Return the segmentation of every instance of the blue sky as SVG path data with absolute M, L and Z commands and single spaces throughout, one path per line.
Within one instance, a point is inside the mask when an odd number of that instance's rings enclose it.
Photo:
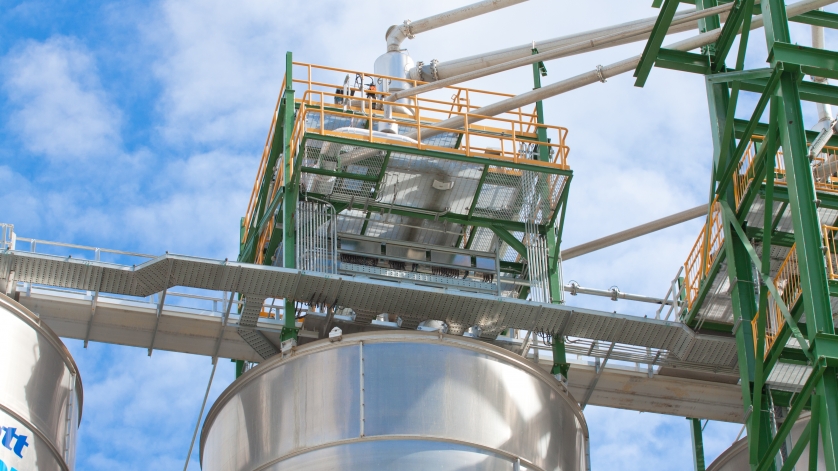
M 58 1 L 1 2 L 0 14 L 0 154 L 0 222 L 13 223 L 21 236 L 160 254 L 166 251 L 218 258 L 236 258 L 239 217 L 243 216 L 283 72 L 285 51 L 292 50 L 297 60 L 365 70 L 384 49 L 384 33 L 389 25 L 426 16 L 466 2 L 343 2 L 333 1 L 233 2 L 182 0 L 92 2 Z M 706 198 L 711 145 L 702 77 L 656 69 L 644 89 L 633 88 L 631 76 L 619 77 L 546 101 L 548 123 L 569 127 L 570 163 L 575 172 L 565 233 L 566 247 L 701 204 Z M 77 468 L 86 470 L 181 469 L 212 364 L 207 358 L 135 349 L 67 340 L 85 382 L 85 411 L 79 436 Z M 562 2 L 535 0 L 503 11 L 419 36 L 405 43 L 416 60 L 451 59 L 655 15 L 648 2 Z M 594 469 L 690 469 L 691 451 L 687 423 L 683 418 L 588 407 Z M 623 291 L 662 296 L 693 243 L 701 225 L 693 222 L 565 263 L 565 279 L 600 289 L 616 285 Z M 547 63 L 547 84 L 641 52 L 640 43 Z M 519 94 L 532 88 L 529 69 L 478 80 L 473 86 Z M 708 463 L 734 440 L 740 426 L 710 423 L 707 429 Z M 570 303 L 637 314 L 649 313 L 649 307 L 580 297 Z M 232 363 L 221 361 L 210 401 L 234 379 Z M 754 46 L 748 62 L 757 66 L 765 60 L 764 47 Z M 808 30 L 798 26 L 793 33 L 808 45 Z

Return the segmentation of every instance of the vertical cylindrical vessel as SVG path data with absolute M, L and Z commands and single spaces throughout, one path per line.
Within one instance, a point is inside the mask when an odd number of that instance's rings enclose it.
M 749 462 L 749 454 L 747 436 L 736 442 L 721 454 L 707 469 L 707 471 L 749 471 L 751 468 Z M 797 443 L 807 424 L 809 419 L 809 413 L 803 413 L 801 417 L 794 425 L 790 433 L 792 446 Z M 809 455 L 809 448 L 807 445 L 797 462 L 795 469 L 808 469 Z M 826 467 L 822 451 L 822 439 L 819 438 L 819 443 L 818 470 L 826 470 Z M 788 447 L 787 452 L 791 452 L 791 447 Z
M 10 298 L 0 294 L 0 343 L 3 357 L 0 363 L 0 463 L 0 469 L 9 469 L 47 471 L 68 471 L 74 469 L 76 434 L 81 415 L 83 397 L 81 380 L 78 369 L 63 342 L 31 312 Z
M 285 470 L 290 469 L 354 471 L 376 469 L 423 470 L 586 470 L 587 427 L 579 406 L 555 378 L 519 356 L 481 341 L 435 333 L 390 331 L 349 335 L 334 344 L 325 340 L 298 347 L 291 356 L 269 360 L 247 373 L 227 388 L 209 412 L 201 435 L 201 458 L 203 471 Z

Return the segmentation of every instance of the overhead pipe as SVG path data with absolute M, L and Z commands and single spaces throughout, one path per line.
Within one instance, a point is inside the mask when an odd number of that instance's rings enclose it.
M 604 82 L 609 78 L 634 70 L 640 62 L 641 56 L 637 55 L 606 66 L 597 66 L 596 69 L 495 103 L 470 111 L 469 124 L 519 108 L 598 82 Z M 723 29 L 719 28 L 690 38 L 667 45 L 665 48 L 682 51 L 689 51 L 716 42 L 721 34 Z M 786 7 L 787 16 L 790 18 L 834 3 L 838 0 L 803 0 Z M 464 127 L 465 121 L 464 116 L 457 116 L 434 124 L 438 128 L 444 128 L 456 130 Z M 751 22 L 751 29 L 756 29 L 763 26 L 764 20 L 762 15 L 756 15 Z M 422 138 L 430 137 L 447 131 L 440 129 L 430 129 L 422 131 Z M 406 134 L 415 138 L 416 131 Z
M 413 22 L 406 19 L 402 25 L 393 25 L 386 31 L 387 50 L 397 52 L 401 49 L 402 42 L 407 38 L 412 39 L 417 34 L 461 21 L 500 9 L 528 1 L 526 0 L 486 0 L 435 15 Z
M 564 261 L 608 247 L 660 230 L 707 215 L 708 205 L 704 204 L 697 207 L 662 218 L 598 239 L 576 246 L 561 251 L 561 255 L 562 261 Z
M 530 52 L 525 56 L 508 62 L 504 62 L 489 66 L 482 66 L 468 72 L 452 76 L 447 77 L 395 93 L 387 97 L 384 101 L 394 101 L 505 71 L 543 61 L 556 59 L 619 45 L 626 43 L 625 39 L 630 38 L 635 42 L 648 37 L 654 26 L 654 21 L 640 20 L 638 21 L 598 30 L 602 35 L 547 50 L 539 49 L 539 54 L 534 55 Z M 717 14 L 727 14 L 734 4 L 729 3 L 703 10 L 692 10 L 686 13 L 678 15 L 673 21 L 673 25 L 668 31 L 669 35 L 675 33 L 675 26 L 696 21 Z M 590 33 L 581 33 L 578 37 L 588 36 Z M 629 28 L 625 25 L 634 25 Z
M 542 58 L 544 53 L 581 43 L 598 42 L 581 52 L 593 51 L 644 40 L 649 37 L 658 17 L 649 17 L 620 24 L 531 43 L 443 62 L 432 60 L 426 65 L 414 66 L 408 73 L 410 78 L 429 82 L 457 76 L 514 60 L 532 57 L 532 47 L 537 48 Z M 681 33 L 696 28 L 695 20 L 718 14 L 725 20 L 734 3 L 729 3 L 704 10 L 691 9 L 675 14 L 667 34 Z M 607 42 L 599 41 L 605 36 L 618 36 Z
M 563 290 L 574 296 L 579 294 L 583 294 L 610 298 L 613 302 L 620 299 L 655 304 L 664 306 L 669 305 L 678 304 L 677 299 L 676 301 L 653 297 L 622 292 L 616 286 L 606 290 L 581 287 L 576 281 L 571 281 L 570 283 L 563 286 Z

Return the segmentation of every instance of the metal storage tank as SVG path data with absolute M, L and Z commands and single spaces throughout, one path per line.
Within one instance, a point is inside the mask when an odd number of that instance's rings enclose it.
M 707 471 L 750 471 L 749 457 L 747 437 L 739 440 L 721 454 L 707 469 Z M 791 430 L 792 444 L 796 443 L 807 424 L 809 419 L 809 413 L 802 413 L 800 418 Z M 808 445 L 802 453 L 795 467 L 797 469 L 808 469 L 809 451 Z M 821 451 L 818 458 L 818 470 L 826 470 L 824 458 Z M 822 450 L 822 439 L 819 438 L 820 442 L 819 446 L 819 450 Z M 791 448 L 787 449 L 790 453 Z
M 68 350 L 56 334 L 40 321 L 37 316 L 7 296 L 0 294 L 0 343 L 3 347 L 3 360 L 0 364 L 0 460 L 0 469 L 9 469 L 47 471 L 68 471 L 74 469 L 76 435 L 81 416 L 83 393 L 78 369 Z
M 558 380 L 529 361 L 506 350 L 476 340 L 430 332 L 382 331 L 349 335 L 334 343 L 324 340 L 297 347 L 289 356 L 273 358 L 244 374 L 221 395 L 208 414 L 201 435 L 201 458 L 203 471 L 283 470 L 287 469 L 328 470 L 505 470 L 586 470 L 588 428 L 580 408 Z

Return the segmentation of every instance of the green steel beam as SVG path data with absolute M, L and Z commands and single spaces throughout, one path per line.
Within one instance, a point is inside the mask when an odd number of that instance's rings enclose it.
M 782 63 L 799 65 L 804 74 L 830 78 L 834 79 L 838 78 L 838 53 L 833 51 L 790 44 L 784 42 L 776 41 L 769 55 L 768 61 L 773 64 Z
M 518 240 L 508 231 L 500 227 L 492 225 L 488 227 L 500 238 L 523 257 L 526 258 L 528 257 L 526 246 L 522 242 Z
M 758 69 L 754 69 L 737 71 L 733 71 L 709 75 L 704 79 L 710 83 L 722 83 L 750 81 L 769 78 L 773 72 L 773 68 L 762 68 Z M 764 85 L 762 85 L 761 94 L 764 89 Z
M 685 72 L 704 75 L 710 72 L 710 57 L 700 54 L 663 48 L 661 47 L 654 65 L 656 67 Z
M 819 26 L 832 29 L 838 29 L 838 14 L 815 10 L 790 18 L 791 21 L 814 26 Z
M 749 20 L 752 14 L 754 0 L 743 0 L 735 2 L 725 22 L 718 40 L 716 42 L 716 50 L 712 60 L 714 72 L 719 72 L 724 68 L 725 60 L 742 25 L 746 18 Z M 746 27 L 743 31 L 746 32 L 750 29 Z
M 518 163 L 485 157 L 464 155 L 455 153 L 409 147 L 386 143 L 362 141 L 330 135 L 323 135 L 311 133 L 306 133 L 305 138 L 322 141 L 327 141 L 345 145 L 368 148 L 429 157 L 462 162 L 477 165 L 488 165 L 532 171 L 545 174 L 568 175 L 573 173 L 569 170 L 529 163 L 533 160 L 520 159 Z
M 301 167 L 301 172 L 335 177 L 370 182 L 378 182 L 379 180 L 378 176 L 374 175 L 364 175 L 346 172 L 334 171 L 320 168 L 308 167 Z
M 703 432 L 701 422 L 701 420 L 697 418 L 686 418 L 690 423 L 690 428 L 693 454 L 694 466 L 694 471 L 705 471 L 706 467 L 705 464 L 705 460 L 703 440 Z
M 723 194 L 732 178 L 734 172 L 749 144 L 751 139 L 758 128 L 759 120 L 766 108 L 782 76 L 783 69 L 778 63 L 769 79 L 763 93 L 760 97 L 748 123 L 739 136 L 739 143 L 734 152 L 727 161 L 724 171 L 718 176 L 720 182 L 716 192 L 717 195 Z
M 286 268 L 296 268 L 296 249 L 295 215 L 299 192 L 299 185 L 294 184 L 292 177 L 292 172 L 298 176 L 299 172 L 294 172 L 294 163 L 291 158 L 292 152 L 292 134 L 295 115 L 293 80 L 293 63 L 292 54 L 289 50 L 286 55 L 286 88 L 284 92 L 286 104 L 292 103 L 292 107 L 286 105 L 284 114 L 281 118 L 283 122 L 283 145 L 284 167 L 283 176 L 286 193 L 284 197 L 282 214 L 283 220 L 282 234 L 283 254 L 282 266 Z M 284 308 L 285 316 L 283 329 L 280 336 L 282 341 L 298 338 L 295 317 L 296 308 L 294 300 L 286 298 Z
M 739 119 L 735 119 L 734 124 L 736 138 L 741 140 L 745 127 L 748 125 L 749 121 Z M 754 131 L 754 135 L 764 136 L 768 133 L 769 126 L 764 123 L 758 123 Z M 817 136 L 819 132 L 811 131 L 806 131 L 807 142 L 812 142 Z M 833 136 L 827 143 L 828 146 L 838 147 L 838 136 Z M 836 98 L 838 98 L 838 87 L 836 87 Z M 810 82 L 802 82 L 801 85 L 809 83 Z M 838 101 L 836 101 L 835 105 L 838 105 Z
M 815 10 L 807 12 L 789 18 L 789 21 L 816 26 L 820 26 L 833 29 L 838 29 L 838 14 Z M 761 9 L 760 5 L 755 5 L 754 10 L 754 14 L 761 14 Z M 732 1 L 730 0 L 725 0 L 725 2 Z
M 792 247 L 795 241 L 793 233 L 783 232 L 773 232 L 770 242 L 773 245 L 785 247 Z M 749 226 L 746 229 L 747 237 L 758 241 L 764 241 L 764 231 L 760 228 Z
M 796 320 L 792 316 L 789 308 L 782 299 L 774 281 L 766 271 L 760 271 L 762 285 L 770 292 L 777 306 L 780 310 L 786 322 L 790 327 L 792 333 L 804 349 L 808 344 L 797 327 Z M 742 247 L 755 266 L 760 266 L 762 262 L 755 250 L 748 241 L 747 237 L 744 231 L 736 220 L 733 212 L 725 201 L 720 202 L 723 209 L 723 213 L 727 216 L 727 222 L 732 226 L 734 231 L 742 244 Z M 827 302 L 828 300 L 828 288 L 827 290 Z M 823 260 L 822 254 L 820 259 Z
M 439 213 L 425 212 L 409 207 L 404 206 L 376 203 L 374 204 L 367 204 L 367 210 L 384 214 L 388 213 L 420 219 L 446 221 L 465 226 L 471 225 L 490 228 L 497 227 L 510 231 L 514 231 L 521 232 L 526 230 L 525 224 L 520 222 L 507 221 L 483 217 L 473 217 L 470 219 L 465 215 L 449 213 Z M 317 198 L 326 200 L 333 204 L 340 203 L 347 203 L 344 201 L 333 201 L 329 199 L 329 195 L 310 192 L 308 194 Z M 353 202 L 351 209 L 364 209 L 364 203 Z M 539 226 L 540 230 L 544 231 L 544 226 Z
M 829 286 L 822 246 L 821 228 L 816 205 L 816 194 L 809 161 L 807 155 L 807 138 L 804 127 L 799 84 L 803 77 L 800 70 L 790 67 L 782 75 L 778 89 L 780 138 L 782 144 L 792 219 L 794 229 L 803 308 L 806 313 L 808 336 L 811 343 L 810 355 L 818 359 L 818 368 L 811 373 L 807 385 L 796 402 L 803 403 L 813 388 L 820 397 L 820 420 L 826 468 L 830 471 L 835 471 L 838 466 L 838 379 L 834 365 L 825 366 L 824 354 L 831 353 L 828 348 L 818 343 L 820 334 L 834 336 L 834 327 L 829 296 Z M 764 28 L 768 51 L 775 51 L 773 56 L 776 61 L 778 44 L 791 42 L 784 2 L 780 0 L 765 0 L 761 3 L 765 22 Z M 786 422 L 780 428 L 762 462 L 772 459 L 800 411 L 796 403 L 791 408 Z M 761 462 L 760 469 L 768 469 Z M 802 61 L 812 61 L 811 56 Z M 819 370 L 820 378 L 814 373 Z
M 489 166 L 485 165 L 483 169 L 479 180 L 467 215 L 467 219 L 470 220 L 478 203 L 481 192 L 489 171 Z M 470 248 L 473 242 L 473 237 L 476 230 L 476 226 L 471 226 L 468 240 L 466 243 L 466 249 Z M 459 246 L 462 241 L 462 234 L 458 239 L 456 245 Z
M 825 358 L 821 357 L 815 363 L 809 377 L 797 397 L 793 402 L 782 425 L 779 428 L 757 467 L 755 471 L 768 471 L 774 464 L 774 458 L 779 451 L 781 447 L 807 402 L 809 402 L 809 398 L 827 369 L 829 369 Z M 825 442 L 825 453 L 829 445 Z
M 646 44 L 639 63 L 634 73 L 636 79 L 635 86 L 640 87 L 644 86 L 650 72 L 655 63 L 657 57 L 680 2 L 679 0 L 664 0 L 662 7 L 649 38 Z
M 565 344 L 563 338 L 558 338 L 554 336 L 552 339 L 553 365 L 551 371 L 551 375 L 561 375 L 567 380 L 570 364 L 567 362 Z
M 838 194 L 820 191 L 816 193 L 819 200 L 819 206 L 826 209 L 838 209 Z M 786 203 L 790 201 L 788 186 L 777 186 L 775 189 L 775 200 Z
M 829 104 L 838 106 L 838 87 L 830 85 L 807 81 L 804 81 L 799 84 L 799 89 L 800 99 L 804 101 Z M 741 89 L 745 91 L 760 93 L 764 90 L 765 84 L 765 79 L 753 79 L 741 82 Z M 811 131 L 807 131 L 808 141 L 812 141 L 817 134 L 817 132 L 810 136 Z M 833 146 L 838 141 L 838 137 L 834 137 L 830 140 L 828 145 Z

